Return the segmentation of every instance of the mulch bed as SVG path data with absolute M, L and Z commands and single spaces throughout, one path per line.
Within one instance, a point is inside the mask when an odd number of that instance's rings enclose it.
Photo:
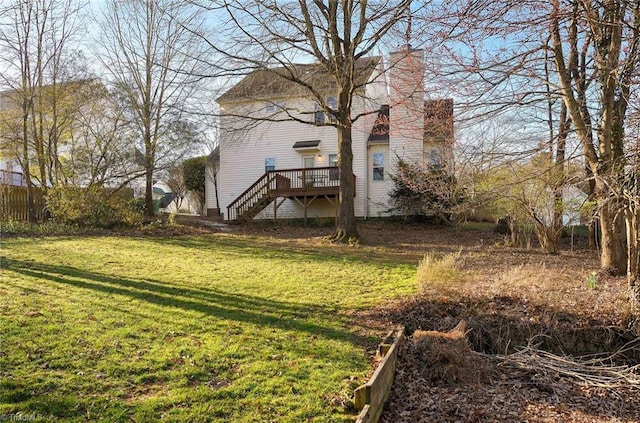
M 390 400 L 380 421 L 389 423 L 410 422 L 637 422 L 640 418 L 640 373 L 636 379 L 635 385 L 624 386 L 623 380 L 618 386 L 598 387 L 591 381 L 582 381 L 561 372 L 542 375 L 534 367 L 527 370 L 509 365 L 509 356 L 494 356 L 476 353 L 462 340 L 440 340 L 436 346 L 428 346 L 411 338 L 400 350 L 395 380 Z

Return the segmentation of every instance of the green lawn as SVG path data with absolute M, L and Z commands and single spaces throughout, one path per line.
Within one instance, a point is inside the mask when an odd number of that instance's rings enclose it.
M 416 290 L 415 265 L 398 263 L 380 257 L 370 258 L 356 247 L 337 247 L 316 242 L 302 248 L 258 236 L 214 234 L 171 238 L 77 237 L 17 238 L 2 240 L 0 283 L 0 415 L 36 415 L 45 420 L 79 421 L 186 421 L 327 422 L 352 420 L 352 412 L 343 406 L 355 384 L 362 383 L 371 367 L 366 348 L 374 339 L 363 339 L 350 320 L 350 312 L 373 306 L 384 298 L 406 295 Z

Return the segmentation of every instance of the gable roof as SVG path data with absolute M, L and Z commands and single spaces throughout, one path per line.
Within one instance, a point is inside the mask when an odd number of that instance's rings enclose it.
M 390 108 L 389 105 L 382 105 L 379 111 L 371 131 L 368 138 L 368 144 L 383 143 L 388 143 L 389 139 Z
M 337 85 L 331 74 L 320 64 L 314 64 L 295 64 L 290 66 L 256 70 L 249 74 L 233 87 L 215 100 L 220 103 L 248 100 L 265 100 L 275 98 L 297 97 L 311 94 L 309 90 L 291 79 L 298 80 L 313 87 L 317 92 L 335 92 Z M 380 60 L 379 56 L 359 58 L 355 63 L 356 77 L 356 87 L 366 84 Z
M 45 103 L 50 103 L 52 94 L 54 87 L 58 90 L 58 96 L 61 97 L 69 98 L 76 102 L 82 99 L 90 98 L 95 96 L 94 86 L 106 91 L 107 90 L 102 81 L 96 78 L 88 78 L 86 79 L 81 79 L 64 82 L 58 82 L 56 85 L 48 84 L 41 87 L 32 87 L 32 92 L 27 92 L 18 88 L 11 88 L 0 91 L 0 111 L 20 110 L 22 106 L 23 96 L 27 95 L 37 96 L 39 95 L 46 99 Z
M 453 99 L 447 98 L 446 99 L 424 100 L 424 121 L 423 140 L 427 141 L 431 139 L 440 139 L 453 140 L 454 131 L 453 128 Z M 390 121 L 393 117 L 393 110 L 390 111 L 389 105 L 382 105 L 379 111 L 371 131 L 367 140 L 368 144 L 385 143 L 389 142 Z
M 453 99 L 449 98 L 444 99 L 425 100 L 424 105 L 424 137 L 426 141 L 429 138 L 444 138 L 449 140 L 453 140 L 454 132 L 453 123 Z

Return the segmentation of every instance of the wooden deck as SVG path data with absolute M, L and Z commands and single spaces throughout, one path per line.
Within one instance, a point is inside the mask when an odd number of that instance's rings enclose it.
M 321 167 L 317 168 L 287 169 L 268 171 L 257 181 L 228 206 L 228 220 L 249 220 L 275 200 L 274 213 L 286 198 L 293 199 L 304 207 L 305 215 L 308 208 L 316 198 L 325 198 L 336 205 L 340 189 L 340 176 L 338 167 Z

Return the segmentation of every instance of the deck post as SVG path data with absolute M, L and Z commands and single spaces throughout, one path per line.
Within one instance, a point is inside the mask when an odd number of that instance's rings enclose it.
M 307 201 L 308 197 L 305 196 L 303 202 L 304 216 L 304 220 L 303 220 L 305 228 L 307 225 L 307 214 L 308 206 Z

